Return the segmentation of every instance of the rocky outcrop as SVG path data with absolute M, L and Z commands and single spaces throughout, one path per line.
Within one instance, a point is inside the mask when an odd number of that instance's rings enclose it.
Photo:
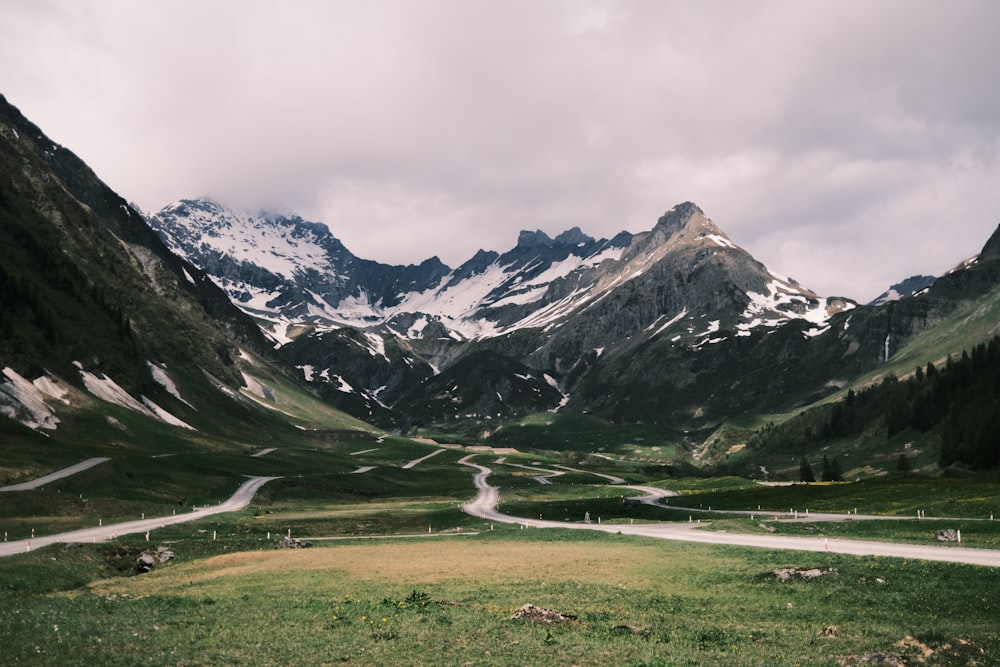
M 171 550 L 164 546 L 160 546 L 153 550 L 146 550 L 140 553 L 136 560 L 138 573 L 146 573 L 152 571 L 156 566 L 166 563 L 175 558 L 175 553 Z
M 771 569 L 771 573 L 779 582 L 784 582 L 794 578 L 809 580 L 825 576 L 838 574 L 838 569 L 834 567 L 820 567 L 812 568 L 790 567 Z
M 577 616 L 561 613 L 557 611 L 536 606 L 528 602 L 520 608 L 512 615 L 511 620 L 529 620 L 549 624 L 571 621 L 575 622 L 580 620 Z
M 313 546 L 312 541 L 286 536 L 281 539 L 278 547 L 285 549 L 295 549 L 308 548 Z

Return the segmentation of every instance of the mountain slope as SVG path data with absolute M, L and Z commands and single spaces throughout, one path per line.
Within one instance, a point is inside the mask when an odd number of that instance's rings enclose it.
M 220 348 L 223 339 L 207 321 L 208 312 L 224 323 L 232 335 L 250 345 L 263 345 L 263 339 L 256 329 L 198 269 L 173 257 L 135 211 L 101 182 L 75 155 L 53 143 L 0 97 L 0 133 L 3 143 L 0 189 L 0 231 L 3 235 L 5 303 L 2 325 L 11 336 L 3 336 L 5 359 L 26 371 L 33 362 L 63 373 L 71 373 L 70 361 L 77 359 L 88 368 L 115 370 L 126 384 L 135 386 L 149 380 L 146 358 L 176 355 L 177 333 L 187 328 L 192 344 L 185 343 L 185 354 L 224 378 L 231 363 Z M 41 343 L 33 333 L 41 333 Z
M 881 305 L 908 296 L 912 296 L 927 288 L 934 282 L 936 278 L 932 276 L 920 275 L 914 275 L 894 285 L 873 300 L 869 305 Z
M 282 374 L 271 345 L 253 321 L 240 311 L 203 271 L 173 255 L 134 209 L 104 184 L 78 157 L 54 143 L 0 96 L 0 286 L 0 414 L 31 428 L 52 432 L 52 437 L 89 438 L 146 446 L 158 441 L 144 437 L 152 431 L 182 438 L 199 438 L 198 431 L 235 434 L 234 426 L 261 423 L 260 409 L 241 389 L 255 373 Z M 246 364 L 250 357 L 258 359 L 256 370 Z M 94 421 L 93 414 L 115 415 Z

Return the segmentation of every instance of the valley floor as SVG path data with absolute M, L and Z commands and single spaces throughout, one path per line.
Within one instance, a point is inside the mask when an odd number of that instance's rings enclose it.
M 459 463 L 479 470 L 473 477 L 478 496 L 462 508 L 467 514 L 493 522 L 519 524 L 524 527 L 595 530 L 613 534 L 630 535 L 688 542 L 810 552 L 828 552 L 860 556 L 884 556 L 1000 567 L 1000 550 L 889 543 L 872 541 L 774 535 L 759 535 L 698 530 L 702 522 L 679 523 L 675 522 L 630 524 L 593 522 L 575 523 L 516 517 L 498 511 L 499 489 L 487 481 L 493 471 L 488 467 L 472 462 L 473 454 L 460 459 Z M 96 527 L 0 544 L 0 556 L 22 553 L 50 544 L 76 542 L 101 542 L 130 534 L 149 533 L 167 525 L 198 520 L 210 515 L 241 510 L 249 504 L 257 490 L 276 477 L 253 477 L 241 486 L 228 500 L 190 512 Z M 624 486 L 644 494 L 638 499 L 643 503 L 656 504 L 677 492 L 650 487 Z M 809 515 L 812 521 L 842 520 L 844 515 L 825 513 Z M 856 520 L 886 518 L 873 515 L 853 515 L 849 517 Z M 76 466 L 92 466 L 104 461 L 92 459 Z M 40 479 L 50 479 L 72 469 L 68 468 Z M 443 450 L 439 450 L 412 463 L 418 463 Z M 784 515 L 788 514 L 762 511 L 761 515 Z M 560 473 L 539 468 L 539 472 Z

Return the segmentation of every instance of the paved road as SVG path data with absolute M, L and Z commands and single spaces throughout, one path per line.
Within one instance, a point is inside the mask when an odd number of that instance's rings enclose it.
M 411 461 L 401 467 L 404 469 L 411 469 L 420 463 L 447 450 L 445 449 L 439 449 L 427 455 Z
M 84 529 L 47 536 L 40 536 L 30 540 L 22 540 L 0 543 L 0 557 L 24 552 L 54 543 L 91 542 L 102 542 L 124 535 L 152 531 L 170 525 L 198 520 L 207 516 L 241 510 L 247 506 L 260 487 L 279 477 L 252 477 L 237 489 L 230 498 L 216 505 L 196 509 L 190 512 L 162 517 L 138 520 Z
M 470 515 L 501 523 L 517 523 L 528 527 L 599 530 L 605 532 L 701 543 L 743 546 L 770 549 L 804 551 L 892 557 L 963 563 L 1000 567 L 1000 550 L 902 544 L 855 540 L 765 535 L 739 534 L 698 530 L 695 524 L 687 523 L 639 524 L 634 525 L 573 523 L 519 518 L 500 513 L 496 508 L 500 491 L 486 480 L 492 472 L 488 467 L 471 462 L 471 454 L 458 462 L 477 469 L 474 480 L 478 495 L 473 501 L 463 506 L 463 510 Z M 663 490 L 645 487 L 662 494 Z M 658 502 L 647 498 L 644 502 Z
M 27 482 L 0 487 L 0 492 L 10 492 L 36 489 L 50 482 L 70 476 L 110 460 L 108 457 L 95 457 L 83 461 L 79 463 Z
M 617 476 L 574 468 L 562 465 L 555 465 L 554 463 L 553 467 L 562 469 L 563 470 L 587 474 L 593 475 L 607 479 L 611 484 L 618 485 L 622 485 L 626 483 L 625 479 Z
M 519 468 L 542 474 L 531 477 L 537 482 L 542 485 L 552 485 L 551 479 L 558 476 L 565 475 L 565 471 L 548 469 L 535 466 L 530 466 L 518 464 L 510 463 L 506 461 L 506 456 L 502 459 L 498 459 L 497 463 L 502 463 L 507 466 Z

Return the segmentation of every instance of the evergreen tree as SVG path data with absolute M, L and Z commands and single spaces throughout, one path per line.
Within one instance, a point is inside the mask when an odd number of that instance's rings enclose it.
M 822 462 L 821 478 L 823 482 L 828 482 L 833 481 L 832 478 L 833 473 L 831 465 L 828 457 L 824 454 Z
M 890 400 L 888 414 L 886 418 L 887 434 L 887 439 L 903 431 L 907 426 L 909 421 L 909 417 L 907 409 L 907 403 L 904 397 L 897 395 Z
M 806 483 L 811 483 L 816 481 L 816 479 L 810 464 L 803 455 L 800 462 L 799 471 L 800 481 Z
M 901 454 L 897 462 L 896 468 L 897 472 L 910 472 L 912 469 L 909 459 L 905 454 Z

